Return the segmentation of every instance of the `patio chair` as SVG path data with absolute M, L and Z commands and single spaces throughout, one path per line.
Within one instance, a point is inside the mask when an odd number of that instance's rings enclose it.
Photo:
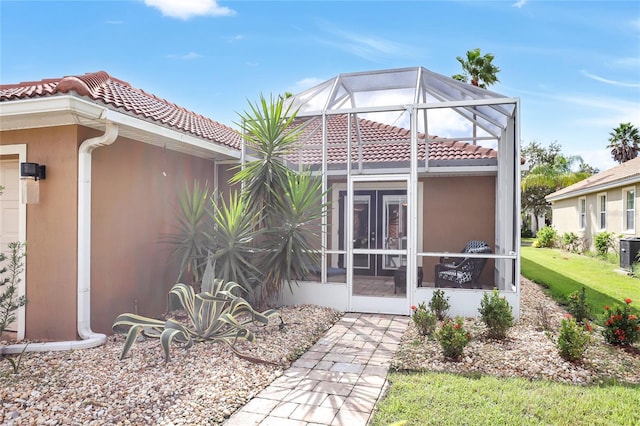
M 443 258 L 446 262 L 435 264 L 435 287 L 479 288 L 478 279 L 486 263 L 487 258 L 472 258 L 468 257 L 456 262 L 448 262 Z M 478 254 L 491 253 L 491 248 L 487 245 L 469 249 L 466 253 L 473 254 Z
M 488 247 L 488 245 L 485 241 L 481 240 L 469 240 L 461 252 L 462 253 L 468 253 L 472 250 L 478 249 L 484 247 Z M 463 261 L 465 259 L 462 257 L 441 257 L 439 263 L 453 264 L 457 264 Z

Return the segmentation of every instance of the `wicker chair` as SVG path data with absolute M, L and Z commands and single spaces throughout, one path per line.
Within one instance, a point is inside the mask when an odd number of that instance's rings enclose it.
M 441 262 L 435 265 L 435 287 L 479 288 L 478 279 L 486 263 L 487 258 L 475 258 L 468 257 L 464 258 L 441 258 Z M 486 243 L 474 241 L 470 247 L 471 240 L 463 252 L 463 253 L 476 254 L 484 254 L 491 253 L 491 248 Z M 483 245 L 478 243 L 484 243 Z

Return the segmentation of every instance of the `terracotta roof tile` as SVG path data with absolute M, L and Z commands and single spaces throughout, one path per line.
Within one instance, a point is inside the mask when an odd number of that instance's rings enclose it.
M 359 128 L 356 128 L 356 122 L 352 120 L 351 140 L 354 145 L 359 135 L 362 142 L 362 156 L 364 162 L 395 162 L 410 161 L 410 130 L 365 119 L 358 119 Z M 433 141 L 429 142 L 429 160 L 461 160 L 490 159 L 497 158 L 497 151 L 487 148 L 458 141 Z M 319 164 L 322 158 L 321 147 L 322 139 L 320 119 L 316 117 L 312 118 L 305 118 L 296 119 L 293 124 L 303 126 L 303 130 L 300 137 L 303 147 L 297 154 L 292 156 L 291 160 L 305 164 Z M 328 119 L 328 164 L 346 163 L 347 115 L 331 115 Z M 419 160 L 424 160 L 425 154 L 425 134 L 418 134 L 419 143 L 418 154 Z M 438 138 L 431 135 L 430 139 Z
M 119 110 L 218 143 L 237 149 L 241 147 L 241 138 L 235 130 L 220 123 L 185 109 L 175 104 L 139 89 L 133 87 L 128 83 L 113 77 L 103 71 L 74 76 L 8 85 L 0 85 L 0 102 L 40 97 L 55 96 L 64 93 L 74 92 L 79 95 L 104 104 L 115 110 Z M 362 142 L 362 157 L 364 162 L 391 162 L 408 161 L 410 157 L 410 130 L 366 119 L 359 119 L 351 123 L 351 140 L 356 141 L 359 137 Z M 429 160 L 467 160 L 497 158 L 497 151 L 458 141 L 429 141 Z M 322 160 L 321 148 L 322 138 L 321 121 L 317 118 L 298 118 L 295 124 L 305 124 L 301 139 L 306 146 L 295 156 L 297 161 L 306 164 L 317 164 Z M 344 163 L 346 158 L 347 115 L 330 115 L 328 123 L 328 164 Z M 424 144 L 425 134 L 419 134 L 419 159 L 424 160 L 425 150 Z M 437 136 L 428 136 L 431 140 Z
M 208 118 L 185 109 L 175 104 L 133 87 L 128 83 L 112 77 L 103 71 L 77 76 L 69 76 L 59 79 L 49 79 L 36 82 L 26 82 L 17 84 L 0 86 L 0 102 L 22 99 L 50 96 L 55 96 L 62 93 L 76 92 L 77 94 L 108 105 L 117 110 L 121 110 L 144 119 L 148 119 L 207 140 L 234 148 L 239 150 L 241 142 L 240 136 L 231 128 Z

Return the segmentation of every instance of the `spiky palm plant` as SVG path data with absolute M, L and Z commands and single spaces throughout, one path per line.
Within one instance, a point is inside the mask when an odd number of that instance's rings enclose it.
M 321 180 L 308 172 L 297 174 L 290 172 L 281 193 L 273 194 L 278 215 L 268 222 L 263 231 L 265 237 L 263 246 L 261 264 L 266 273 L 265 280 L 265 290 L 268 296 L 280 294 L 282 283 L 286 283 L 292 290 L 292 282 L 308 275 L 310 268 L 319 264 L 319 249 L 320 227 L 323 211 L 326 205 L 322 203 L 323 196 Z
M 213 226 L 210 232 L 211 242 L 211 253 L 213 260 L 213 265 L 217 276 L 223 280 L 240 283 L 247 292 L 251 293 L 253 289 L 252 284 L 258 281 L 262 274 L 261 270 L 256 265 L 256 251 L 254 247 L 254 241 L 258 233 L 254 228 L 258 216 L 257 212 L 252 213 L 247 206 L 247 200 L 236 193 L 232 193 L 227 201 L 221 198 L 213 207 L 211 215 Z
M 170 255 L 179 260 L 179 273 L 176 281 L 182 281 L 186 274 L 191 274 L 194 283 L 200 283 L 210 247 L 208 232 L 211 227 L 210 215 L 211 196 L 207 184 L 201 188 L 199 181 L 194 181 L 192 191 L 187 185 L 184 192 L 180 195 L 178 204 L 179 212 L 176 219 L 177 223 L 175 232 L 161 236 L 161 241 L 174 246 Z

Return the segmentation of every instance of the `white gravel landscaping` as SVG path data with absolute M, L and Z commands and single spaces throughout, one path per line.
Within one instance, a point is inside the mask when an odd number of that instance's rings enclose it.
M 164 354 L 157 339 L 149 339 L 135 343 L 127 359 L 119 361 L 124 339 L 122 334 L 110 337 L 106 345 L 97 348 L 67 352 L 26 353 L 18 375 L 10 374 L 10 365 L 5 359 L 0 366 L 0 424 L 15 425 L 196 425 L 219 424 L 281 374 L 286 367 L 316 341 L 340 316 L 339 312 L 316 306 L 304 305 L 279 309 L 286 324 L 284 331 L 279 329 L 280 320 L 274 319 L 265 327 L 253 327 L 256 339 L 253 343 L 239 342 L 235 347 L 242 353 L 279 364 L 275 365 L 252 363 L 236 357 L 224 344 L 200 343 L 187 350 L 172 346 L 170 363 L 164 364 Z
M 601 334 L 601 328 L 595 326 L 592 335 L 593 341 L 585 353 L 582 361 L 575 363 L 567 362 L 560 357 L 554 343 L 540 326 L 541 311 L 545 312 L 556 334 L 566 310 L 545 294 L 541 286 L 522 277 L 521 282 L 521 320 L 510 329 L 504 341 L 490 340 L 483 336 L 485 329 L 481 321 L 466 319 L 464 328 L 472 333 L 472 339 L 466 347 L 459 361 L 446 360 L 443 356 L 440 346 L 434 338 L 420 337 L 412 321 L 403 338 L 390 368 L 401 371 L 407 370 L 449 372 L 476 374 L 486 374 L 505 377 L 523 377 L 533 379 L 543 379 L 576 384 L 585 384 L 618 381 L 640 385 L 640 347 L 636 346 L 626 350 L 606 344 Z

